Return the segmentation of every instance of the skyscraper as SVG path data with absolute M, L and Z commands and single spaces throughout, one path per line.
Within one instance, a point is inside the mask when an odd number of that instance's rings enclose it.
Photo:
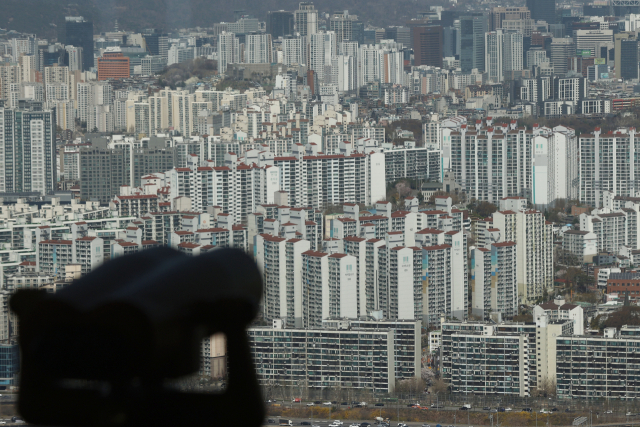
M 431 27 L 413 27 L 412 32 L 414 52 L 414 66 L 426 65 L 438 67 L 442 68 L 443 48 L 443 30 L 441 26 L 435 26 Z
M 630 39 L 628 40 L 621 40 L 621 50 L 620 71 L 616 71 L 617 77 L 623 79 L 638 79 L 638 41 Z
M 469 73 L 473 69 L 478 69 L 479 72 L 485 72 L 485 34 L 488 30 L 488 15 L 462 16 L 454 25 L 458 27 L 458 51 L 460 55 L 460 60 L 461 68 L 463 73 Z
M 556 0 L 526 0 L 526 6 L 531 12 L 531 18 L 535 21 L 545 21 L 549 24 L 556 24 Z
M 83 48 L 82 49 L 83 59 L 83 70 L 88 70 L 94 66 L 94 53 L 93 30 L 93 23 L 90 21 L 86 21 L 83 17 L 79 16 L 77 17 L 66 17 L 66 23 L 65 44 Z
M 273 40 L 287 35 L 292 35 L 294 32 L 294 17 L 293 12 L 284 11 L 269 11 L 266 24 L 267 26 L 266 32 L 271 34 Z
M 164 58 L 168 58 L 168 38 L 167 34 L 162 34 L 156 30 L 149 34 L 145 34 L 144 36 L 146 48 L 150 55 L 156 56 L 160 56 Z

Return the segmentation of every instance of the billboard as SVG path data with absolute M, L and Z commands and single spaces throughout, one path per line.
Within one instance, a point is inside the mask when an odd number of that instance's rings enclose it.
M 604 58 L 595 58 L 594 61 L 594 65 L 605 65 L 606 63 L 606 59 Z
M 589 57 L 591 56 L 591 50 L 589 49 L 577 49 L 576 52 L 576 56 Z
M 600 75 L 600 79 L 609 79 L 609 73 L 601 73 Z

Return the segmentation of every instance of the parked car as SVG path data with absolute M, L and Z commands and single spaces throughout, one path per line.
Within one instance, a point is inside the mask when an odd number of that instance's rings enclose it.
M 522 412 L 532 412 L 532 408 L 524 408 L 523 407 Z
M 332 402 L 328 401 L 326 402 L 324 402 L 323 405 L 326 406 L 331 406 L 332 404 Z
M 383 407 L 385 405 L 382 403 L 377 403 L 373 406 Z
M 512 408 L 508 407 L 506 409 L 505 407 L 505 412 L 513 411 L 512 410 Z
M 482 408 L 484 409 L 482 410 L 489 411 L 492 409 L 490 407 L 486 406 Z
M 302 425 L 310 426 L 311 424 L 311 422 L 307 421 L 303 421 L 299 424 Z
M 309 407 L 315 406 L 315 404 L 311 402 L 310 402 L 305 405 Z
M 612 410 L 608 410 L 603 413 L 605 414 L 613 414 L 613 411 Z
M 498 411 L 498 410 L 494 408 L 495 409 L 491 409 L 490 412 L 493 413 L 497 413 Z
M 360 424 L 360 427 L 367 427 L 371 426 L 371 424 L 367 422 L 364 422 Z
M 503 407 L 498 407 L 497 411 L 500 412 L 505 412 L 505 408 Z
M 341 405 L 347 406 L 350 404 L 347 402 L 342 402 Z
M 557 412 L 558 410 L 559 409 L 555 407 L 551 409 L 551 412 Z
M 424 424 L 420 427 L 431 427 L 431 426 L 427 424 Z
M 270 424 L 274 424 L 275 422 L 275 420 L 273 419 L 268 419 L 268 423 Z

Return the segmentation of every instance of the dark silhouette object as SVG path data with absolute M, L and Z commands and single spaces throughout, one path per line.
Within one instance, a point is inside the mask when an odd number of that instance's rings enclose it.
M 221 249 L 196 257 L 190 257 L 168 248 L 159 248 L 109 261 L 68 287 L 52 295 L 37 291 L 18 291 L 11 300 L 11 307 L 19 316 L 22 359 L 19 404 L 19 411 L 27 422 L 42 425 L 71 426 L 220 425 L 260 426 L 264 417 L 264 408 L 247 341 L 246 328 L 257 313 L 262 290 L 261 276 L 256 265 L 244 252 L 233 249 Z M 201 340 L 217 332 L 225 333 L 227 338 L 229 378 L 227 389 L 223 394 L 186 393 L 165 386 L 164 381 L 195 373 L 199 370 Z

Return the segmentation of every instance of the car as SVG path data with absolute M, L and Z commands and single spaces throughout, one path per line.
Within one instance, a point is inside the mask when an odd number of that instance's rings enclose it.
M 399 423 L 398 422 L 397 427 L 407 427 L 407 424 L 403 423 Z
M 407 407 L 411 407 L 412 408 L 418 405 L 414 404 L 408 404 Z
M 382 407 L 385 405 L 382 403 L 377 403 L 373 406 Z
M 355 401 L 352 401 L 351 404 L 354 405 L 360 402 Z
M 320 427 L 322 426 L 317 425 L 313 425 L 310 427 Z
M 270 424 L 276 423 L 275 422 L 275 420 L 273 419 L 268 419 L 267 423 L 268 422 Z
M 307 421 L 303 421 L 299 424 L 302 425 L 310 426 L 311 424 L 311 422 Z
M 497 410 L 497 412 L 505 412 L 505 408 L 503 407 L 498 407 Z
M 440 402 L 438 403 L 432 404 L 431 407 L 436 409 L 440 409 L 444 408 L 444 403 Z
M 326 402 L 324 402 L 323 405 L 326 406 L 331 406 L 332 404 L 332 402 L 328 401 Z
M 331 404 L 335 404 L 333 405 L 337 404 L 337 401 L 331 401 Z
M 551 409 L 551 412 L 557 412 L 558 410 L 559 409 L 555 407 Z
M 482 410 L 489 411 L 492 409 L 490 407 L 486 406 L 482 408 L 484 409 Z
M 360 425 L 356 423 L 354 423 L 349 426 L 351 427 L 360 427 Z
M 364 422 L 360 424 L 360 427 L 367 427 L 371 426 L 371 424 L 367 422 Z
M 603 413 L 605 414 L 613 414 L 613 411 L 612 410 L 608 410 Z
M 523 407 L 522 412 L 532 412 L 532 408 L 524 408 Z
M 347 402 L 342 402 L 341 405 L 347 406 L 350 404 Z
M 314 401 L 313 403 L 317 405 L 319 405 L 323 402 L 319 401 Z
M 420 427 L 432 427 L 428 424 L 424 424 Z
M 493 413 L 497 413 L 498 411 L 498 410 L 494 408 L 495 409 L 491 409 L 490 412 Z
M 329 427 L 338 427 L 341 425 L 334 422 L 333 421 L 330 425 L 329 423 Z
M 315 403 L 310 402 L 305 405 L 309 407 L 315 406 Z
M 336 425 L 342 426 L 343 424 L 343 422 L 339 420 L 334 420 L 333 423 L 338 424 Z
M 543 408 L 539 411 L 541 414 L 546 414 L 548 413 L 547 409 Z
M 464 406 L 462 407 L 460 407 L 459 410 L 468 410 L 470 409 Z
M 625 416 L 633 416 L 634 414 L 630 412 L 626 412 Z
M 508 407 L 506 409 L 505 407 L 505 412 L 513 411 L 512 410 L 512 408 Z

